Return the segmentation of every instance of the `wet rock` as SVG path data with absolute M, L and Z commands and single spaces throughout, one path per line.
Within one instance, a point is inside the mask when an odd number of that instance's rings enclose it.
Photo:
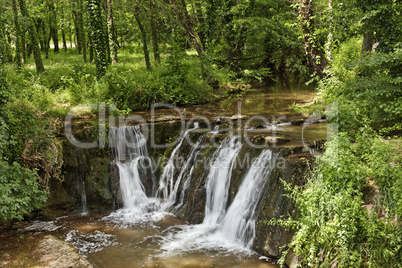
M 253 126 L 254 129 L 263 129 L 266 127 L 261 123 L 255 123 Z
M 266 144 L 275 145 L 281 145 L 289 142 L 292 140 L 282 137 L 267 136 L 266 138 L 265 136 L 265 142 Z
M 120 185 L 120 180 L 118 167 L 116 163 L 114 161 L 110 163 L 109 171 L 110 183 L 111 190 L 115 203 L 116 208 L 120 207 L 123 205 L 122 194 L 121 196 Z
M 66 241 L 60 240 L 53 236 L 49 235 L 44 237 L 44 239 L 38 243 L 37 248 L 34 252 L 34 255 L 39 257 L 38 265 L 34 267 L 63 268 L 72 267 L 85 268 L 89 268 L 93 267 L 85 258 L 78 253 L 78 249 L 74 246 Z
M 293 154 L 285 156 L 285 164 L 281 166 L 277 165 L 271 176 L 269 183 L 264 190 L 264 198 L 262 199 L 258 218 L 256 222 L 256 236 L 253 248 L 259 253 L 278 260 L 282 253 L 281 248 L 282 246 L 291 242 L 294 232 L 277 225 L 269 225 L 267 224 L 271 219 L 289 215 L 295 215 L 297 209 L 293 201 L 284 195 L 285 193 L 284 184 L 280 181 L 283 180 L 292 185 L 297 186 L 304 185 L 303 175 L 307 167 L 306 162 L 312 157 L 307 154 L 297 155 Z M 294 268 L 294 264 L 297 263 L 297 256 L 289 256 L 289 260 L 287 260 L 287 265 Z
M 297 119 L 293 119 L 289 122 L 291 122 L 291 125 L 299 125 L 297 126 L 302 125 L 304 124 L 306 120 L 301 118 Z

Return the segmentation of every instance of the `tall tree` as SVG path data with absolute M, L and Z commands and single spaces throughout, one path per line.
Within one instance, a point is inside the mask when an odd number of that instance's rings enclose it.
M 86 34 L 84 24 L 84 5 L 83 1 L 85 0 L 78 0 L 78 18 L 77 20 L 79 32 L 79 41 L 82 53 L 84 63 L 85 62 L 87 61 L 86 56 Z
M 329 30 L 326 47 L 326 54 L 329 61 L 333 60 L 332 59 L 332 55 L 333 37 L 333 19 L 334 13 L 333 6 L 333 2 L 332 0 L 328 0 L 329 19 Z
M 59 48 L 59 43 L 57 25 L 57 8 L 55 8 L 55 5 L 54 0 L 47 0 L 48 7 L 50 12 L 49 17 L 50 17 L 49 22 L 49 41 L 51 37 L 52 38 L 54 45 L 54 53 L 58 53 L 60 49 Z
M 38 34 L 34 24 L 30 16 L 26 7 L 25 0 L 18 0 L 22 16 L 27 23 L 27 29 L 29 33 L 30 39 L 30 43 L 33 53 L 37 72 L 40 73 L 44 72 L 45 70 L 42 60 L 39 48 Z
M 99 79 L 105 75 L 106 73 L 108 63 L 107 56 L 106 38 L 104 29 L 102 11 L 102 5 L 101 0 L 88 0 L 88 9 L 92 42 L 95 54 L 95 62 L 97 74 L 97 78 Z
M 21 41 L 20 43 L 21 37 L 21 33 L 19 25 L 18 16 L 18 12 L 16 0 L 13 0 L 13 4 L 14 18 L 16 42 L 15 41 L 16 51 L 15 62 L 17 66 L 17 69 L 20 70 L 21 68 Z
M 108 25 L 109 41 L 111 54 L 112 56 L 112 60 L 113 64 L 116 64 L 117 62 L 117 45 L 115 31 L 115 27 L 114 23 L 113 14 L 112 0 L 107 0 L 108 21 Z
M 327 61 L 318 43 L 315 39 L 313 32 L 313 27 L 314 23 L 313 16 L 313 0 L 301 0 L 300 9 L 300 20 L 301 28 L 303 36 L 303 41 L 307 57 L 310 64 L 313 68 L 317 75 L 321 78 L 325 77 L 324 72 L 327 65 Z
M 195 30 L 195 25 L 188 12 L 187 7 L 185 0 L 169 0 L 169 2 L 173 9 L 176 13 L 183 26 L 186 31 L 188 36 L 193 42 L 194 47 L 196 50 L 201 62 L 203 62 L 203 56 L 204 52 L 200 39 L 199 35 Z
M 146 64 L 147 71 L 151 69 L 151 65 L 150 60 L 148 46 L 148 39 L 146 31 L 142 23 L 139 15 L 140 11 L 140 1 L 137 0 L 137 4 L 134 13 L 134 17 L 137 23 L 141 33 L 142 38 L 144 55 Z
M 151 17 L 150 16 L 151 24 L 152 41 L 154 60 L 159 63 L 160 63 L 161 59 L 160 56 L 159 45 L 158 34 L 156 18 L 156 11 L 155 4 L 153 0 L 149 0 L 149 4 Z

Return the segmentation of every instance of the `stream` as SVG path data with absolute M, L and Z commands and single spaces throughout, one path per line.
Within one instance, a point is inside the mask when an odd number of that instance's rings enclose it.
M 120 183 L 121 207 L 108 215 L 92 213 L 88 208 L 84 182 L 80 190 L 82 197 L 82 213 L 74 216 L 61 217 L 52 222 L 35 222 L 18 229 L 22 234 L 37 237 L 47 234 L 52 234 L 74 244 L 94 267 L 275 267 L 279 266 L 259 259 L 260 255 L 253 251 L 253 246 L 256 235 L 256 222 L 264 191 L 269 184 L 271 176 L 280 155 L 276 149 L 270 147 L 252 150 L 253 154 L 246 167 L 238 171 L 240 178 L 239 182 L 233 182 L 233 174 L 244 149 L 244 137 L 236 132 L 222 135 L 223 124 L 215 124 L 206 132 L 201 132 L 205 119 L 214 122 L 238 115 L 250 117 L 257 116 L 255 121 L 244 122 L 237 121 L 235 128 L 245 131 L 254 137 L 267 137 L 264 141 L 270 140 L 273 133 L 284 141 L 283 147 L 307 146 L 317 140 L 325 140 L 327 136 L 327 123 L 320 119 L 312 124 L 294 124 L 291 120 L 300 120 L 297 114 L 288 107 L 293 103 L 308 103 L 316 96 L 311 90 L 299 89 L 284 91 L 280 89 L 261 90 L 249 89 L 246 94 L 237 98 L 230 98 L 214 103 L 185 109 L 185 117 L 187 122 L 196 116 L 204 119 L 194 121 L 178 140 L 165 159 L 165 165 L 157 173 L 157 163 L 153 160 L 147 139 L 139 125 L 110 127 L 110 143 L 113 150 L 113 158 L 118 168 Z M 183 215 L 196 209 L 198 200 L 193 197 L 200 193 L 204 201 L 199 210 L 203 217 L 198 224 L 190 224 L 182 218 L 174 215 Z M 159 109 L 155 118 L 167 118 L 171 121 L 178 120 L 177 114 L 168 109 Z M 212 135 L 218 137 L 219 143 L 214 147 L 206 146 Z M 150 121 L 154 120 L 147 112 L 134 113 Z M 175 163 L 178 156 L 185 156 L 180 166 Z M 187 140 L 188 136 L 193 138 L 192 144 Z M 18 254 L 11 251 L 6 254 Z

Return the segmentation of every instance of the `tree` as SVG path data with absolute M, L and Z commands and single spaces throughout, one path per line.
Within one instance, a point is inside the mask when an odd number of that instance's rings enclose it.
M 158 35 L 156 18 L 157 12 L 155 6 L 155 2 L 154 4 L 153 0 L 149 0 L 150 13 L 151 15 L 150 20 L 151 26 L 153 51 L 154 59 L 156 62 L 160 63 L 161 59 L 160 57 L 159 44 Z
M 318 43 L 314 36 L 313 31 L 314 24 L 313 15 L 313 0 L 301 0 L 300 7 L 300 22 L 305 50 L 308 60 L 310 64 L 313 68 L 317 75 L 321 78 L 325 77 L 324 72 L 327 65 L 327 60 L 322 52 Z
M 42 60 L 39 48 L 38 34 L 33 22 L 30 16 L 26 7 L 25 0 L 18 0 L 21 12 L 22 15 L 25 21 L 27 21 L 27 29 L 29 33 L 30 39 L 30 43 L 33 53 L 37 72 L 40 73 L 44 72 L 45 70 Z
M 99 79 L 105 75 L 106 73 L 108 63 L 107 56 L 107 52 L 106 41 L 107 39 L 105 34 L 103 21 L 102 10 L 102 5 L 100 0 L 88 0 L 88 10 L 89 16 L 91 37 L 94 50 L 95 54 L 95 62 L 97 74 L 97 78 Z
M 18 16 L 18 12 L 16 0 L 13 0 L 14 21 L 15 28 L 15 32 L 16 42 L 15 41 L 16 51 L 15 62 L 17 66 L 17 69 L 20 70 L 21 68 L 21 41 L 20 43 L 21 37 L 21 33 L 19 25 Z
M 169 2 L 171 6 L 176 13 L 179 19 L 187 33 L 188 37 L 192 40 L 194 47 L 197 52 L 199 58 L 200 58 L 201 62 L 203 62 L 203 58 L 204 50 L 201 44 L 200 38 L 198 33 L 194 30 L 195 25 L 193 21 L 190 17 L 185 0 L 169 0 Z
M 115 28 L 113 16 L 112 0 L 107 0 L 108 21 L 108 27 L 109 39 L 110 49 L 112 57 L 112 61 L 114 65 L 115 64 L 117 63 L 117 45 L 115 32 Z
M 148 39 L 146 31 L 142 23 L 139 15 L 140 9 L 140 1 L 137 0 L 137 4 L 134 11 L 134 17 L 137 23 L 141 33 L 142 38 L 144 55 L 145 59 L 146 65 L 147 70 L 151 70 L 151 66 L 149 54 L 148 45 Z
M 59 43 L 57 25 L 57 8 L 55 8 L 54 0 L 47 0 L 48 7 L 49 11 L 49 28 L 50 28 L 49 32 L 49 36 L 48 40 L 50 40 L 51 37 L 53 39 L 54 47 L 54 53 L 58 53 L 60 49 L 59 48 Z

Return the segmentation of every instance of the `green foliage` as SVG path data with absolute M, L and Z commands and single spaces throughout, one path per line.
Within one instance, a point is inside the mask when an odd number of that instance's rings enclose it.
M 251 80 L 266 84 L 271 81 L 274 77 L 278 76 L 291 82 L 297 77 L 301 79 L 307 77 L 309 72 L 303 63 L 304 59 L 303 45 L 299 38 L 299 33 L 295 23 L 297 19 L 297 14 L 293 8 L 290 1 L 240 1 L 237 6 L 233 2 L 214 0 L 207 1 L 204 31 L 207 41 L 206 48 L 213 62 L 221 66 L 227 66 L 237 73 L 237 78 L 243 78 L 247 83 Z
M 47 191 L 43 190 L 37 180 L 37 174 L 35 170 L 31 170 L 22 166 L 16 162 L 10 164 L 0 159 L 0 220 L 5 221 L 15 219 L 22 220 L 24 215 L 32 211 L 33 209 L 38 208 L 46 202 Z
M 5 149 L 4 157 L 11 163 L 19 160 L 20 157 L 29 144 L 29 150 L 25 152 L 27 157 L 33 154 L 42 147 L 46 148 L 51 144 L 55 137 L 54 130 L 48 119 L 41 116 L 39 111 L 30 103 L 17 101 L 18 102 L 11 102 L 6 104 L 2 110 L 1 113 L 7 126 L 7 130 L 10 140 L 6 151 Z
M 378 138 L 372 138 L 364 134 L 359 137 L 360 144 L 352 144 L 345 133 L 341 133 L 339 137 L 327 143 L 324 155 L 318 159 L 308 177 L 308 182 L 302 189 L 287 187 L 290 191 L 289 196 L 295 200 L 298 208 L 298 214 L 295 219 L 279 220 L 271 222 L 296 229 L 295 239 L 288 246 L 298 255 L 303 257 L 300 265 L 314 267 L 327 267 L 331 266 L 344 267 L 397 267 L 398 263 L 396 260 L 398 252 L 402 245 L 400 237 L 394 236 L 395 232 L 401 232 L 401 228 L 396 226 L 394 222 L 394 215 L 401 216 L 399 207 L 395 210 L 395 204 L 401 200 L 393 193 L 402 191 L 400 183 L 402 168 L 399 158 L 391 158 L 395 153 L 391 146 Z M 374 180 L 379 188 L 383 201 L 375 200 L 375 196 L 366 193 L 362 190 L 368 186 L 368 180 Z M 381 208 L 387 211 L 385 218 L 379 219 L 377 213 Z M 287 253 L 285 250 L 282 262 Z
M 92 44 L 93 44 L 95 52 L 95 61 L 97 73 L 97 78 L 99 79 L 105 75 L 106 73 L 108 63 L 107 54 L 107 38 L 105 34 L 104 23 L 104 16 L 102 10 L 102 4 L 100 0 L 88 0 L 88 10 L 90 15 L 89 17 L 90 19 Z
M 135 110 L 148 108 L 153 103 L 170 103 L 185 106 L 206 102 L 211 99 L 210 87 L 203 80 L 200 64 L 197 66 L 193 59 L 187 60 L 174 56 L 170 56 L 164 65 L 154 67 L 152 71 L 147 71 L 143 70 L 139 71 L 133 68 L 124 68 L 111 66 L 107 74 L 99 83 L 101 98 L 113 103 L 121 110 Z
M 384 134 L 402 130 L 402 90 L 401 92 L 402 80 L 400 75 L 402 72 L 402 50 L 398 50 L 389 54 L 374 54 L 360 58 L 352 62 L 347 62 L 341 67 L 336 67 L 333 69 L 334 73 L 331 77 L 321 82 L 319 86 L 320 93 L 326 104 L 333 103 L 338 103 L 339 109 L 337 120 L 339 124 L 341 131 L 347 131 L 351 133 L 355 133 L 359 127 L 366 125 Z M 344 54 L 341 53 L 340 59 L 345 58 Z

